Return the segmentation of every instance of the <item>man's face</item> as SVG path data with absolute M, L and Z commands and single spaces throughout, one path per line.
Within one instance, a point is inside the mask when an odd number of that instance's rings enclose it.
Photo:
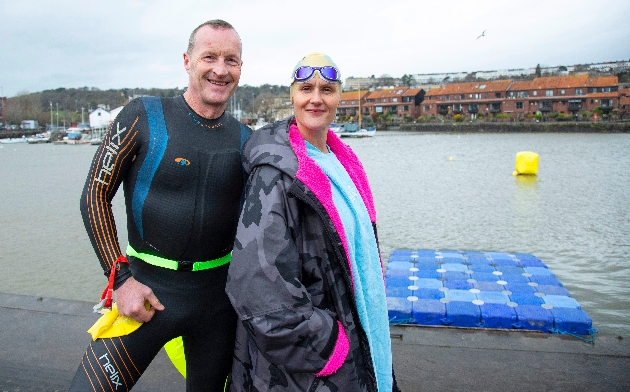
M 197 31 L 194 44 L 191 53 L 184 53 L 184 64 L 189 76 L 188 92 L 192 99 L 205 110 L 218 110 L 222 112 L 227 106 L 228 100 L 237 88 L 241 73 L 241 43 L 238 34 L 232 29 L 215 29 L 210 26 L 205 26 Z

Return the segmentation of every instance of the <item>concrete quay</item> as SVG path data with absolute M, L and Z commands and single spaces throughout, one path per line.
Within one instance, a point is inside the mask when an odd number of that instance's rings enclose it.
M 530 332 L 462 329 L 441 327 L 395 326 L 391 328 L 394 364 L 399 385 L 404 392 L 445 391 L 630 391 L 630 337 L 623 339 L 611 336 L 597 337 L 594 345 L 571 337 Z M 92 303 L 0 293 L 0 392 L 66 391 L 90 339 L 86 331 L 99 316 L 92 313 Z M 133 390 L 140 392 L 156 391 L 165 392 L 185 391 L 185 382 L 162 350 Z

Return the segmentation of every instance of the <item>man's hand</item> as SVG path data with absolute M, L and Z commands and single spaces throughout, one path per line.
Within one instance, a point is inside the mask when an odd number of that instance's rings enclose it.
M 125 316 L 129 317 L 139 322 L 147 322 L 151 320 L 156 310 L 160 311 L 164 310 L 164 306 L 162 305 L 149 287 L 137 281 L 133 277 L 129 277 L 118 289 L 114 291 L 119 315 Z M 148 310 L 145 306 L 146 301 L 150 306 Z

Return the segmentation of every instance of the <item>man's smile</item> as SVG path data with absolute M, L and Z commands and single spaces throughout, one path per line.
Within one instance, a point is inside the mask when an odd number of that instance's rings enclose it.
M 209 83 L 221 86 L 225 86 L 229 84 L 228 82 L 224 82 L 216 81 L 208 79 L 206 79 Z

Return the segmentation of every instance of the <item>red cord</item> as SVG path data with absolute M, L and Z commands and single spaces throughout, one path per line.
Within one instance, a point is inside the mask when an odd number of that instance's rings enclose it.
M 118 263 L 124 263 L 129 264 L 128 260 L 124 255 L 120 255 L 114 263 L 111 270 L 108 281 L 108 285 L 104 290 L 101 296 L 101 303 L 103 304 L 103 308 L 111 309 L 113 297 L 113 288 L 115 277 L 116 272 L 118 269 Z

